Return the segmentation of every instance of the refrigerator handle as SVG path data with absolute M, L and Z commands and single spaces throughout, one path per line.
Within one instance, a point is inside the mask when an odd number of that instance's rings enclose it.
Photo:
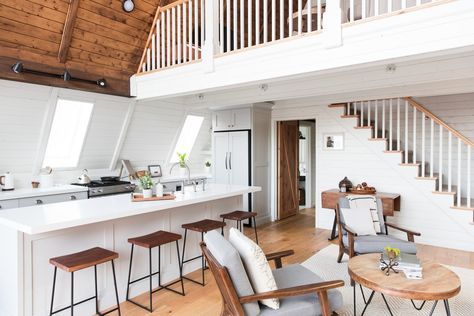
M 228 152 L 226 152 L 225 157 L 225 169 L 228 170 Z
M 231 170 L 232 169 L 231 160 L 231 152 L 229 152 L 229 159 L 228 157 L 229 161 L 229 169 Z

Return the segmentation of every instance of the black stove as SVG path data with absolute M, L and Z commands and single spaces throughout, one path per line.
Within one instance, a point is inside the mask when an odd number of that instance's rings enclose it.
M 126 181 L 112 180 L 113 181 L 94 180 L 87 184 L 72 183 L 72 185 L 78 185 L 86 187 L 89 189 L 88 194 L 89 198 L 115 194 L 127 193 L 135 191 L 135 185 L 130 182 Z

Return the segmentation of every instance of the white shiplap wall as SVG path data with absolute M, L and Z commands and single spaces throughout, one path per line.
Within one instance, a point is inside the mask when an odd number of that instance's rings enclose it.
M 474 251 L 474 228 L 469 223 L 472 219 L 472 213 L 450 209 L 443 196 L 435 196 L 429 187 L 416 181 L 413 169 L 398 166 L 398 162 L 385 156 L 379 142 L 368 142 L 369 130 L 357 130 L 353 128 L 355 121 L 340 118 L 341 109 L 329 109 L 326 104 L 316 104 L 309 101 L 304 102 L 291 101 L 277 102 L 272 114 L 272 121 L 289 119 L 310 118 L 316 118 L 316 200 L 317 216 L 316 223 L 317 227 L 330 229 L 334 215 L 334 211 L 321 208 L 320 195 L 321 191 L 337 187 L 339 181 L 346 175 L 354 184 L 365 181 L 374 186 L 380 191 L 389 192 L 396 192 L 401 194 L 401 211 L 389 220 L 422 233 L 421 237 L 416 240 L 422 243 Z M 341 151 L 324 151 L 321 144 L 322 134 L 331 132 L 344 133 L 345 137 L 345 149 Z M 293 108 L 284 108 L 291 103 Z
M 146 101 L 137 101 L 133 99 L 22 83 L 0 80 L 0 174 L 10 170 L 15 176 L 15 184 L 17 188 L 30 186 L 30 182 L 35 178 L 42 160 L 42 148 L 47 140 L 50 116 L 48 110 L 58 97 L 95 103 L 89 127 L 78 166 L 72 170 L 54 170 L 55 183 L 69 183 L 74 181 L 84 168 L 88 169 L 91 176 L 117 175 L 119 164 L 114 164 L 112 170 L 108 169 L 114 161 L 114 153 L 119 148 L 118 158 L 129 159 L 134 167 L 145 168 L 149 164 L 163 164 L 165 175 L 169 169 L 167 162 L 171 151 L 187 113 L 205 115 L 205 120 L 193 150 L 190 163 L 193 172 L 204 172 L 204 161 L 211 158 L 210 152 L 211 136 L 210 132 L 211 124 L 209 111 L 188 112 L 184 106 L 177 103 Z M 120 136 L 129 111 L 133 109 L 130 122 L 122 140 Z
M 211 157 L 211 116 L 209 111 L 203 110 L 189 112 L 183 105 L 171 102 L 155 101 L 139 101 L 136 105 L 135 109 L 121 153 L 121 158 L 130 160 L 134 168 L 145 168 L 149 165 L 156 164 L 161 164 L 165 176 L 168 174 L 170 166 L 168 162 L 174 148 L 175 141 L 178 137 L 185 119 L 186 114 L 203 115 L 205 119 L 191 154 L 189 163 L 191 172 L 204 172 L 204 162 Z

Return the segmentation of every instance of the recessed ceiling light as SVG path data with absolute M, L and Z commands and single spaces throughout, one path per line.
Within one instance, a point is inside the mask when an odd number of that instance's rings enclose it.
M 123 3 L 123 10 L 126 12 L 132 12 L 134 10 L 134 6 L 135 6 L 133 1 L 131 0 L 125 0 Z

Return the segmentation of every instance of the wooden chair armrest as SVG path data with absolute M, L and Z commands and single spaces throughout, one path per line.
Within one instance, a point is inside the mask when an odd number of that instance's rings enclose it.
M 273 253 L 267 254 L 266 253 L 266 257 L 268 261 L 273 260 L 277 269 L 282 267 L 282 260 L 280 260 L 284 257 L 290 256 L 294 254 L 294 251 L 292 250 L 287 250 L 283 251 Z
M 403 232 L 407 233 L 407 237 L 409 241 L 414 242 L 414 236 L 420 236 L 421 234 L 417 232 L 412 231 L 404 228 L 402 228 L 393 224 L 385 222 L 387 223 L 384 224 L 388 227 L 392 227 L 390 228 L 396 229 Z
M 321 292 L 340 287 L 344 286 L 344 281 L 340 280 L 333 280 L 335 281 L 330 281 L 310 284 L 271 291 L 240 297 L 239 300 L 242 304 L 256 301 L 264 299 L 277 298 L 296 296 L 308 294 L 317 292 Z
M 349 228 L 349 227 L 344 224 L 342 224 L 343 229 L 349 234 L 355 236 L 356 236 L 358 235 Z

